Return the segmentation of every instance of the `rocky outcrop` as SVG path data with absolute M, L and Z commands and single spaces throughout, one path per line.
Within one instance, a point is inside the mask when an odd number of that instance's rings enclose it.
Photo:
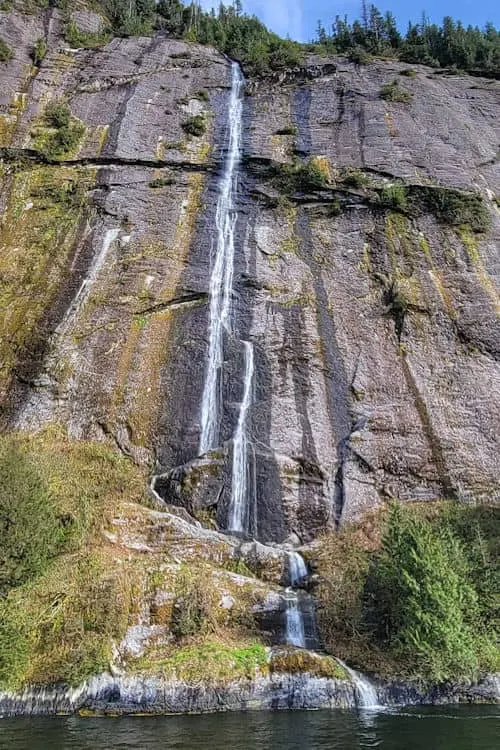
M 413 98 L 405 103 L 383 101 L 379 91 L 407 66 L 386 60 L 361 67 L 343 60 L 311 60 L 305 67 L 249 85 L 244 104 L 243 164 L 240 170 L 234 300 L 236 338 L 228 335 L 220 447 L 200 457 L 200 412 L 207 352 L 209 283 L 219 176 L 226 143 L 230 63 L 216 51 L 158 34 L 151 38 L 116 39 L 96 50 L 71 49 L 64 40 L 60 12 L 50 10 L 30 17 L 0 12 L 0 33 L 16 52 L 12 60 L 1 64 L 0 127 L 2 166 L 0 394 L 4 425 L 30 431 L 61 422 L 72 438 L 105 441 L 152 473 L 155 499 L 177 507 L 177 526 L 191 543 L 192 531 L 277 585 L 283 580 L 286 552 L 275 545 L 298 546 L 312 541 L 327 528 L 356 518 L 392 497 L 408 502 L 444 498 L 498 502 L 499 339 L 498 334 L 499 145 L 499 83 L 482 79 L 442 75 L 421 66 L 405 83 Z M 232 438 L 243 391 L 243 354 L 237 339 L 251 340 L 255 354 L 254 396 L 248 420 L 257 545 L 216 535 L 225 525 L 231 480 Z M 444 218 L 443 202 L 457 189 L 480 195 L 471 205 L 485 207 L 489 227 L 475 216 Z M 69 148 L 54 150 L 55 127 L 45 112 L 50 101 L 68 105 L 75 136 Z M 322 173 L 324 184 L 285 184 L 291 173 L 281 168 L 298 160 Z M 408 184 L 419 210 L 381 200 L 386 187 Z M 34 67 L 32 49 L 43 35 L 48 55 Z M 277 687 L 269 680 L 262 689 L 265 703 Z
M 75 689 L 60 687 L 26 690 L 18 695 L 0 693 L 0 716 L 70 714 L 75 712 L 105 714 L 165 714 L 218 712 L 252 710 L 276 710 L 350 708 L 357 705 L 353 682 L 305 673 L 274 673 L 270 675 L 223 684 L 190 684 L 177 680 L 167 680 L 158 676 L 115 676 L 104 674 Z M 437 705 L 460 703 L 478 703 L 499 701 L 498 678 L 492 675 L 476 684 L 437 686 L 427 690 L 421 690 L 400 684 L 377 686 L 377 692 L 384 705 L 410 705 L 414 704 Z

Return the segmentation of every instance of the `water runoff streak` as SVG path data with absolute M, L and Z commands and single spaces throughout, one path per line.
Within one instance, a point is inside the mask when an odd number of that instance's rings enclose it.
M 210 281 L 210 308 L 208 361 L 202 401 L 201 422 L 200 455 L 219 447 L 222 404 L 222 379 L 224 359 L 224 335 L 232 335 L 232 309 L 235 242 L 235 233 L 238 216 L 236 206 L 238 169 L 241 158 L 243 94 L 244 81 L 239 65 L 233 62 L 231 94 L 229 108 L 229 140 L 222 177 L 220 183 L 216 214 L 217 240 L 216 251 Z M 253 396 L 254 352 L 251 342 L 243 341 L 245 369 L 243 394 L 236 431 L 234 437 L 231 498 L 228 515 L 228 530 L 243 533 L 248 531 L 250 523 L 247 419 Z

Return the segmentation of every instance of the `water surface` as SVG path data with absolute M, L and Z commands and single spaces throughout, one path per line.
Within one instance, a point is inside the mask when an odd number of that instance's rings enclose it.
M 500 708 L 488 706 L 473 707 L 450 707 L 403 709 L 391 712 L 370 712 L 340 711 L 225 714 L 199 716 L 159 717 L 85 718 L 75 717 L 0 719 L 0 750 L 116 750 L 315 750 L 358 750 L 362 748 L 381 748 L 385 750 L 495 750 L 499 747 Z

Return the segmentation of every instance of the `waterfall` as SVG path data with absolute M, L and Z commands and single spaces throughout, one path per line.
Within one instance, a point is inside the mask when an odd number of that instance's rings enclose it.
M 302 613 L 300 609 L 298 596 L 293 590 L 288 588 L 284 597 L 286 606 L 285 614 L 286 618 L 286 627 L 285 636 L 286 644 L 296 646 L 302 648 L 306 648 L 304 623 Z
M 238 167 L 241 157 L 242 113 L 242 92 L 244 80 L 238 64 L 232 63 L 232 84 L 229 111 L 229 141 L 224 168 L 219 187 L 219 195 L 216 211 L 217 245 L 210 281 L 210 309 L 208 361 L 202 401 L 200 451 L 203 454 L 219 445 L 219 434 L 221 410 L 222 369 L 224 358 L 224 331 L 231 333 L 231 323 L 235 240 L 235 230 L 237 219 L 235 200 L 237 185 Z
M 249 525 L 249 480 L 247 422 L 248 411 L 252 401 L 252 390 L 254 370 L 254 351 L 251 343 L 245 340 L 244 344 L 245 360 L 244 393 L 240 409 L 237 429 L 234 436 L 233 451 L 232 488 L 228 519 L 228 530 L 238 532 L 247 532 Z
M 304 560 L 300 554 L 296 552 L 288 553 L 288 569 L 291 587 L 295 587 L 302 583 L 308 574 L 307 568 Z
M 367 677 L 348 667 L 344 662 L 337 658 L 338 663 L 342 666 L 349 676 L 354 684 L 356 697 L 356 703 L 359 708 L 371 709 L 380 707 L 376 690 L 372 683 L 368 679 Z

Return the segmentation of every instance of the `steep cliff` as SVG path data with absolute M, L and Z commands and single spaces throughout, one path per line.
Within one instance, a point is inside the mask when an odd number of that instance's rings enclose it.
M 1 63 L 0 124 L 2 204 L 0 276 L 2 325 L 0 388 L 4 428 L 31 433 L 63 426 L 71 440 L 102 442 L 133 461 L 142 477 L 160 475 L 154 488 L 183 518 L 162 514 L 186 540 L 181 557 L 193 562 L 192 533 L 203 557 L 237 559 L 239 541 L 216 535 L 226 527 L 231 485 L 232 439 L 243 395 L 243 338 L 252 341 L 255 355 L 254 395 L 248 418 L 252 468 L 253 537 L 263 543 L 307 544 L 335 525 L 356 520 L 393 498 L 408 502 L 447 499 L 498 502 L 499 339 L 498 330 L 499 148 L 500 84 L 490 80 L 438 73 L 417 65 L 414 76 L 400 76 L 409 66 L 378 60 L 363 68 L 340 58 L 311 58 L 303 67 L 248 83 L 243 106 L 243 162 L 239 176 L 234 282 L 235 338 L 227 341 L 220 446 L 200 458 L 200 416 L 208 343 L 209 287 L 220 176 L 228 137 L 227 114 L 231 63 L 214 50 L 159 35 L 149 38 L 114 39 L 100 50 L 70 49 L 63 39 L 60 12 L 51 10 L 28 16 L 0 12 L 0 36 L 14 48 L 14 59 Z M 287 564 L 282 550 L 266 551 L 277 562 L 257 598 L 263 603 L 281 580 Z M 406 101 L 387 101 L 380 92 L 396 78 Z M 48 54 L 34 67 L 31 53 L 39 37 L 46 39 Z M 158 510 L 136 510 L 149 530 Z M 133 548 L 115 536 L 106 543 Z

